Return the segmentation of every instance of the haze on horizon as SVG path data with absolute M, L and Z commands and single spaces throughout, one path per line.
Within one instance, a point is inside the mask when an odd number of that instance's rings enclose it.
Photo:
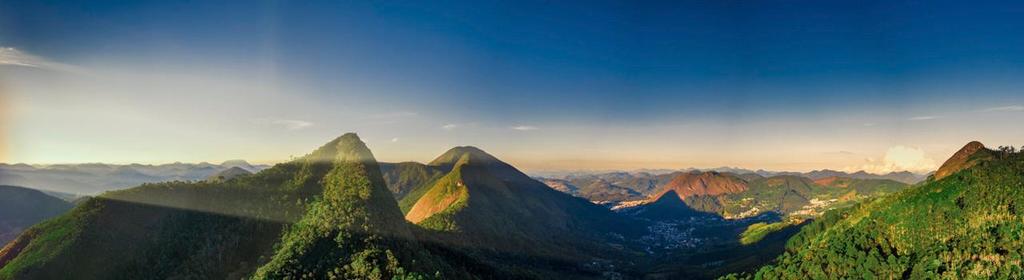
M 63 6 L 10 0 L 0 4 L 0 163 L 154 163 L 247 160 L 260 163 L 282 162 L 349 131 L 360 133 L 380 161 L 428 161 L 453 146 L 473 144 L 525 170 L 549 170 L 734 167 L 793 171 L 831 169 L 882 173 L 895 170 L 930 171 L 968 141 L 977 140 L 989 145 L 1024 145 L 1024 101 L 1020 92 L 1024 68 L 1024 22 L 1019 20 L 1024 4 L 993 2 L 874 3 L 817 1 L 699 2 L 672 5 L 611 1 L 576 3 L 457 1 L 453 3 L 256 2 L 178 3 L 143 1 L 124 6 L 97 1 Z

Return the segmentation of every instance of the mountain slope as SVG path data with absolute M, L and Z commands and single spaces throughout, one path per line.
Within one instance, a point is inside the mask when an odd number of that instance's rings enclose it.
M 970 160 L 972 154 L 982 153 L 992 155 L 993 151 L 979 149 L 980 143 L 970 143 L 948 161 L 959 167 L 970 161 L 972 166 L 952 173 L 944 172 L 940 179 L 920 185 L 894 195 L 888 196 L 840 211 L 831 212 L 805 228 L 788 243 L 786 253 L 778 259 L 776 264 L 764 267 L 749 277 L 768 279 L 813 278 L 899 278 L 922 279 L 936 278 L 999 279 L 1018 279 L 1024 276 L 1021 264 L 1024 245 L 1020 236 L 1024 235 L 1024 183 L 1024 155 L 1018 153 L 984 159 Z
M 622 242 L 608 239 L 616 232 L 628 231 L 623 225 L 627 220 L 602 207 L 554 190 L 522 173 L 511 166 L 476 148 L 470 147 L 456 147 L 438 157 L 429 165 L 450 171 L 431 185 L 406 214 L 405 218 L 434 233 L 431 238 L 437 242 L 463 248 L 465 252 L 498 266 L 508 265 L 512 262 L 524 262 L 530 266 L 553 264 L 555 270 L 572 270 L 582 261 L 600 255 L 609 259 L 621 253 L 609 247 L 609 243 Z M 556 277 L 549 275 L 533 277 Z
M 298 160 L 280 164 L 255 174 L 221 182 L 176 182 L 149 184 L 126 190 L 107 193 L 82 203 L 69 213 L 32 227 L 0 251 L 0 279 L 63 279 L 68 271 L 75 271 L 75 279 L 166 279 L 170 278 L 209 279 L 243 278 L 255 275 L 259 278 L 276 278 L 289 276 L 363 278 L 440 274 L 456 278 L 464 278 L 425 251 L 417 249 L 414 238 L 387 190 L 373 158 L 354 134 L 346 134 Z
M 405 223 L 395 201 L 386 187 L 380 169 L 369 150 L 354 134 L 348 134 L 329 144 L 336 145 L 337 154 L 332 161 L 334 165 L 324 178 L 323 196 L 311 206 L 310 211 L 283 236 L 280 247 L 268 263 L 256 271 L 255 279 L 272 279 L 306 277 L 321 278 L 358 278 L 389 279 L 393 277 L 405 277 L 407 272 L 402 268 L 415 258 L 424 261 L 412 235 Z
M 26 188 L 11 186 L 4 186 L 0 185 L 0 245 L 6 244 L 27 228 L 41 221 L 61 214 L 72 208 L 72 204 L 56 197 L 48 195 L 40 191 Z

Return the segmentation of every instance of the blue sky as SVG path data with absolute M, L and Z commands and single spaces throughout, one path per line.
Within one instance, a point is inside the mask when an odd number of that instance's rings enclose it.
M 382 160 L 428 160 L 453 145 L 476 145 L 527 169 L 599 169 L 734 166 L 775 169 L 928 169 L 968 140 L 977 139 L 992 145 L 1019 144 L 1024 133 L 1003 128 L 1024 120 L 1020 78 L 1024 68 L 1024 4 L 1011 2 L 899 1 L 697 1 L 656 3 L 631 1 L 543 2 L 438 1 L 380 2 L 344 1 L 134 1 L 6 1 L 0 5 L 0 44 L 7 62 L 0 69 L 7 112 L 5 148 L 0 162 L 153 162 L 218 160 L 240 158 L 271 162 L 300 154 L 344 131 L 359 131 Z M 914 164 L 887 164 L 884 159 L 905 149 L 922 152 Z

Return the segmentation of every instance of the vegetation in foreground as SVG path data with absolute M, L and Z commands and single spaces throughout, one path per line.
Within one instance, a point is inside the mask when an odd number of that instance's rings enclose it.
M 859 204 L 854 207 L 831 212 L 803 229 L 788 242 L 785 253 L 774 263 L 747 275 L 728 275 L 725 279 L 745 278 L 750 279 L 817 279 L 830 278 L 895 279 L 1021 279 L 1024 275 L 1021 264 L 1024 247 L 1024 168 L 1024 154 L 1016 153 L 1011 149 L 996 151 L 977 150 L 967 155 L 956 155 L 944 165 L 967 168 L 944 173 L 943 178 L 925 183 L 897 194 Z

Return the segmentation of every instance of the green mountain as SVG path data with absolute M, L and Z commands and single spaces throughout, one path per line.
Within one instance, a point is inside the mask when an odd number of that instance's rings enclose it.
M 254 278 L 261 279 L 306 278 L 385 279 L 411 277 L 415 275 L 406 270 L 416 261 L 418 266 L 429 266 L 430 256 L 419 247 L 414 238 L 384 181 L 378 165 L 370 152 L 354 134 L 347 134 L 314 153 L 309 160 L 331 162 L 330 171 L 321 179 L 324 194 L 311 204 L 306 214 L 284 234 L 279 246 L 269 262 L 258 269 Z
M 891 278 L 916 279 L 1021 279 L 1024 275 L 1021 264 L 1024 247 L 1021 237 L 1024 233 L 1024 159 L 1023 154 L 991 151 L 973 141 L 949 160 L 954 168 L 936 174 L 936 179 L 895 194 L 864 202 L 852 207 L 830 212 L 804 228 L 788 242 L 786 251 L 774 264 L 763 267 L 754 274 L 739 276 L 756 279 Z
M 415 200 L 404 218 L 434 233 L 430 238 L 438 243 L 465 248 L 465 252 L 496 266 L 502 266 L 511 263 L 530 266 L 549 266 L 561 271 L 576 269 L 576 263 L 596 257 L 613 258 L 622 253 L 609 244 L 623 243 L 623 234 L 628 234 L 627 218 L 620 217 L 605 208 L 554 190 L 483 151 L 473 147 L 456 147 L 443 154 L 427 165 L 449 172 L 438 179 L 427 183 L 421 192 L 414 191 L 402 201 Z
M 223 181 L 174 182 L 149 184 L 126 190 L 107 193 L 84 202 L 68 213 L 32 227 L 0 251 L 0 279 L 64 279 L 72 271 L 77 279 L 157 279 L 180 278 L 220 279 L 231 278 L 357 278 L 374 279 L 428 276 L 467 278 L 466 274 L 450 267 L 420 248 L 385 185 L 377 164 L 370 153 L 354 134 L 346 134 L 304 157 L 266 169 L 256 174 Z
M 6 244 L 27 228 L 41 221 L 61 214 L 72 208 L 72 203 L 53 196 L 49 195 L 37 190 L 13 186 L 6 186 L 0 185 L 0 245 Z

